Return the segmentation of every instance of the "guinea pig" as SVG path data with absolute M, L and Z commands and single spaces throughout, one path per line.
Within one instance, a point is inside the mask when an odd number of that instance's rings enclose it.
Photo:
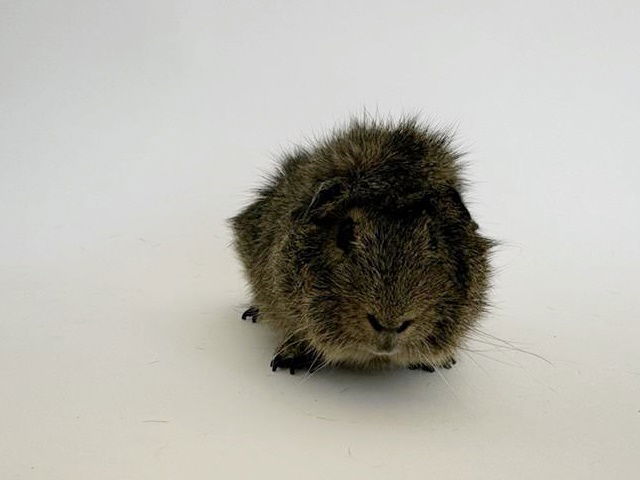
M 454 354 L 486 309 L 490 269 L 489 255 L 494 242 L 481 235 L 461 196 L 462 181 L 459 154 L 452 148 L 450 136 L 433 130 L 411 118 L 397 121 L 354 120 L 311 147 L 297 149 L 283 158 L 278 170 L 258 192 L 255 200 L 231 220 L 235 246 L 244 267 L 253 295 L 252 306 L 241 317 L 264 321 L 283 337 L 271 361 L 271 368 L 312 370 L 325 364 L 367 368 L 404 367 L 433 372 L 436 367 L 450 368 L 455 362 Z

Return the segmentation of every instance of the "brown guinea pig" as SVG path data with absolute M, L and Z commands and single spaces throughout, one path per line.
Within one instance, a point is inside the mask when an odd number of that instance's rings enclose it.
M 245 268 L 254 296 L 251 308 L 242 315 L 266 322 L 283 336 L 271 362 L 271 368 L 312 369 L 329 364 L 374 368 L 396 366 L 433 371 L 435 367 L 449 368 L 454 361 L 454 353 L 485 309 L 490 268 L 488 258 L 493 242 L 482 236 L 462 200 L 459 158 L 446 134 L 436 133 L 411 119 L 397 122 L 354 121 L 311 148 L 300 149 L 284 157 L 277 174 L 258 192 L 257 199 L 231 220 L 235 236 L 235 245 Z

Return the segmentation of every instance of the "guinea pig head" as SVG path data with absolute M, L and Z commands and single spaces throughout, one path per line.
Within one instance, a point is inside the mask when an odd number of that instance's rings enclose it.
M 457 190 L 451 186 L 418 189 L 393 195 L 365 192 L 337 179 L 320 184 L 310 203 L 300 213 L 300 229 L 296 234 L 298 273 L 302 276 L 305 301 L 302 321 L 310 344 L 330 362 L 370 365 L 377 363 L 407 365 L 415 363 L 435 363 L 451 354 L 473 326 L 475 319 L 484 306 L 484 294 L 488 273 L 487 253 L 491 246 L 490 242 L 478 234 L 477 229 Z

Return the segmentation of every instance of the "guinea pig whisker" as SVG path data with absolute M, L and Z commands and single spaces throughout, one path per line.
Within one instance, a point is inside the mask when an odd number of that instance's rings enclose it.
M 498 359 L 486 354 L 478 352 L 475 352 L 474 354 L 487 359 L 495 362 L 501 364 L 513 367 L 517 367 L 522 369 L 524 368 L 522 365 L 515 363 L 505 361 L 501 360 Z
M 495 347 L 502 350 L 509 350 L 521 353 L 532 356 L 541 360 L 552 366 L 553 366 L 553 363 L 541 355 L 521 348 L 511 343 L 493 336 L 486 334 L 489 336 L 503 343 L 502 344 L 498 344 L 484 340 L 479 339 L 470 335 L 467 337 L 472 341 Z M 476 331 L 476 333 L 482 333 L 477 331 Z
M 446 385 L 451 391 L 453 395 L 456 399 L 459 399 L 455 391 L 452 387 L 450 383 L 448 382 L 444 376 L 439 370 L 437 367 L 435 370 L 438 375 Z M 425 345 L 430 356 L 433 356 L 430 348 L 428 344 L 426 342 Z
M 504 344 L 511 346 L 518 346 L 516 345 L 521 342 L 519 342 L 509 341 L 501 338 L 479 329 L 476 327 L 472 326 L 470 329 L 471 332 L 484 336 Z
M 291 335 L 284 340 L 277 349 L 273 356 L 283 353 L 287 349 L 294 347 L 300 344 L 303 344 L 306 340 L 295 335 Z
M 305 373 L 299 383 L 301 384 L 307 381 L 314 375 L 329 365 L 329 362 L 323 359 L 322 360 L 322 355 L 317 353 L 309 368 Z M 321 360 L 320 364 L 315 368 L 315 364 L 319 359 Z
M 470 352 L 464 348 L 461 347 L 461 351 L 479 368 L 487 375 L 489 376 L 489 374 L 485 368 L 479 363 L 476 360 Z

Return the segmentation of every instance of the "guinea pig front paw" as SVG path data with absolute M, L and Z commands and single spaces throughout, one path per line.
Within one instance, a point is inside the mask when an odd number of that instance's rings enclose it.
M 270 363 L 271 367 L 274 372 L 279 368 L 288 369 L 291 375 L 294 375 L 296 370 L 308 370 L 310 373 L 318 369 L 323 363 L 319 355 L 314 352 L 310 349 L 290 348 L 279 348 Z
M 432 365 L 428 364 L 412 364 L 407 367 L 411 370 L 422 370 L 431 373 L 435 372 L 435 368 Z
M 455 358 L 454 357 L 450 357 L 445 360 L 439 365 L 437 365 L 441 368 L 449 369 L 454 365 L 457 363 Z
M 244 312 L 241 317 L 243 321 L 250 317 L 252 321 L 252 323 L 256 323 L 257 320 L 260 314 L 259 310 L 256 306 L 252 306 Z
M 457 363 L 454 357 L 449 357 L 443 361 L 434 365 L 430 364 L 412 364 L 407 367 L 411 370 L 422 370 L 431 373 L 435 372 L 435 367 L 449 369 Z

